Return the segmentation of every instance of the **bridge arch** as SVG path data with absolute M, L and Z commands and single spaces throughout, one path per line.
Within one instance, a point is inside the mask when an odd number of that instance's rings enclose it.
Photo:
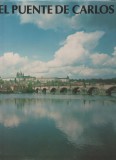
M 55 94 L 57 90 L 56 88 L 52 88 L 50 91 L 51 94 Z
M 43 88 L 42 91 L 43 94 L 46 94 L 47 90 L 46 88 Z
M 76 87 L 72 89 L 72 94 L 75 94 L 80 93 L 79 87 Z
M 37 93 L 39 93 L 40 89 L 38 88 L 36 88 L 35 91 Z
M 87 93 L 90 95 L 98 95 L 99 91 L 100 90 L 96 87 L 92 87 L 88 89 Z
M 111 96 L 113 93 L 116 93 L 116 86 L 113 86 L 111 87 L 106 90 L 106 94 Z
M 62 94 L 66 94 L 68 90 L 66 87 L 64 87 L 60 89 L 60 93 Z

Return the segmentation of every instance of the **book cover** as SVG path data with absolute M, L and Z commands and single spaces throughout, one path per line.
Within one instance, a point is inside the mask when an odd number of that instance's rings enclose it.
M 0 0 L 0 160 L 89 160 L 116 160 L 116 154 L 115 150 L 116 146 L 116 60 L 116 1 L 110 0 L 85 1 L 69 0 L 48 0 L 44 1 L 36 0 Z

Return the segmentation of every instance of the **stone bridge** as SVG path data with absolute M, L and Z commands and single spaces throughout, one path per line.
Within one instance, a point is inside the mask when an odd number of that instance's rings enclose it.
M 37 86 L 33 88 L 37 93 L 42 93 L 47 94 L 45 93 L 58 94 L 81 94 L 96 95 L 113 95 L 111 94 L 116 93 L 116 84 L 103 84 L 105 85 L 101 84 L 103 85 L 99 84 L 96 84 L 92 85 L 74 85 L 58 86 L 46 86 L 48 85 L 42 86 Z

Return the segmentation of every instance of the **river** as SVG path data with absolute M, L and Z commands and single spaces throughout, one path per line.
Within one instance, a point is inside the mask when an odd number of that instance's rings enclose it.
M 0 97 L 0 160 L 115 160 L 116 158 L 116 97 L 102 96 L 92 96 L 70 95 L 49 95 L 27 94 L 1 94 Z

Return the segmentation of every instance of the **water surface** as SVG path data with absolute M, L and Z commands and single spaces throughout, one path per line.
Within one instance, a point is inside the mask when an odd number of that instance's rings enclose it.
M 58 95 L 38 95 L 20 94 L 15 95 L 0 95 L 0 160 L 116 160 L 116 151 L 115 153 L 116 146 L 116 97 L 98 96 L 90 96 L 66 95 L 62 96 Z

